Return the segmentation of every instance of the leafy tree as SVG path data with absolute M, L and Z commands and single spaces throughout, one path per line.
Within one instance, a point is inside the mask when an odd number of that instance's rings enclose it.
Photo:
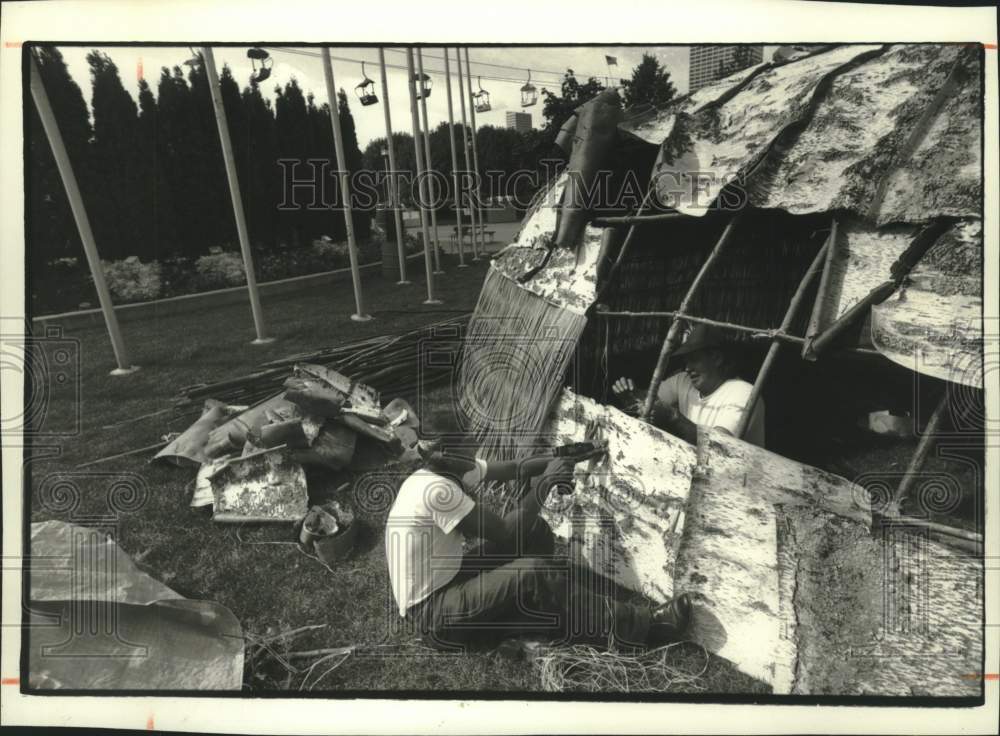
M 168 184 L 158 141 L 160 126 L 158 104 L 146 79 L 141 79 L 139 83 L 139 108 L 137 146 L 138 162 L 141 173 L 139 197 L 141 206 L 140 217 L 145 225 L 143 240 L 151 240 L 151 255 L 159 257 L 176 249 L 177 237 L 177 221 L 172 192 Z
M 250 78 L 249 84 L 243 90 L 241 100 L 245 124 L 233 141 L 236 159 L 246 161 L 247 173 L 240 179 L 244 192 L 249 233 L 252 242 L 272 248 L 277 244 L 277 207 L 282 195 L 281 181 L 274 170 L 277 152 L 274 112 L 269 101 L 264 98 L 256 81 Z
M 309 140 L 311 135 L 305 97 L 294 76 L 284 87 L 275 89 L 275 99 L 276 141 L 278 158 L 302 163 L 295 166 L 286 163 L 287 170 L 275 163 L 274 175 L 282 182 L 286 176 L 305 179 L 310 171 L 305 162 L 310 154 Z M 281 209 L 278 213 L 281 240 L 295 247 L 302 245 L 308 235 L 303 228 L 302 209 Z M 312 198 L 301 189 L 289 192 L 289 200 L 285 205 L 296 205 L 300 208 L 311 205 Z M 326 151 L 322 158 L 332 159 L 332 151 Z M 286 193 L 282 192 L 282 202 Z
M 28 218 L 26 225 L 27 264 L 32 283 L 43 281 L 49 270 L 49 263 L 60 258 L 75 258 L 83 262 L 83 250 L 61 178 L 36 108 L 31 100 L 26 99 L 27 122 L 26 177 L 26 199 Z M 93 205 L 94 190 L 90 185 L 89 143 L 92 133 L 88 107 L 80 88 L 70 76 L 63 57 L 56 47 L 42 46 L 33 50 L 41 78 L 86 204 Z
M 660 106 L 670 102 L 676 94 L 676 90 L 670 78 L 670 74 L 663 68 L 655 56 L 644 52 L 641 62 L 634 68 L 631 79 L 626 81 L 624 88 L 624 107 L 631 107 L 636 105 L 645 104 Z
M 123 86 L 116 66 L 107 54 L 94 50 L 87 55 L 93 87 L 92 105 L 94 117 L 91 164 L 96 181 L 101 182 L 99 193 L 89 214 L 95 237 L 102 247 L 101 257 L 111 260 L 137 255 L 146 261 L 158 256 L 156 244 L 147 237 L 148 223 L 142 218 L 149 208 L 141 196 L 146 173 L 139 159 L 138 138 L 138 111 L 135 102 Z
M 741 44 L 732 49 L 727 59 L 720 60 L 718 67 L 719 78 L 725 77 L 747 67 L 751 66 L 755 63 L 752 56 L 752 49 L 751 45 Z
M 195 120 L 192 109 L 193 102 L 190 88 L 180 68 L 176 66 L 171 69 L 162 67 L 157 89 L 157 158 L 162 175 L 166 179 L 176 227 L 175 251 L 180 255 L 195 256 L 204 252 L 211 244 L 204 236 L 194 215 L 198 205 L 200 182 L 197 176 L 194 158 L 206 154 L 196 146 Z
M 605 87 L 596 78 L 591 77 L 582 85 L 575 77 L 571 68 L 565 75 L 558 95 L 545 88 L 541 91 L 543 99 L 542 114 L 546 121 L 544 130 L 548 144 L 553 144 L 560 129 L 578 107 L 598 95 Z
M 222 245 L 236 247 L 238 242 L 237 230 L 232 211 L 231 199 L 213 103 L 204 64 L 199 53 L 196 63 L 191 65 L 188 77 L 191 94 L 190 123 L 189 140 L 197 153 L 196 158 L 189 164 L 193 180 L 186 183 L 197 195 L 191 203 L 190 213 L 197 224 L 201 249 Z
M 353 174 L 362 170 L 363 166 L 363 158 L 358 141 L 355 122 L 351 113 L 348 98 L 344 89 L 340 89 L 338 93 L 338 111 L 344 148 L 345 159 L 349 173 Z M 366 240 L 370 231 L 371 221 L 374 214 L 374 205 L 370 208 L 363 208 L 355 206 L 353 210 L 353 221 L 355 233 L 359 239 Z

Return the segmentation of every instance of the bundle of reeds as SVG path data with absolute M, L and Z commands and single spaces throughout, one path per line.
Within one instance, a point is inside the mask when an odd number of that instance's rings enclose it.
M 284 382 L 295 364 L 309 363 L 329 367 L 377 390 L 385 397 L 414 396 L 418 388 L 433 386 L 447 379 L 453 369 L 449 366 L 432 364 L 422 353 L 425 341 L 436 338 L 458 343 L 469 315 L 462 315 L 396 335 L 384 335 L 290 356 L 262 364 L 259 371 L 208 384 L 200 384 L 182 388 L 175 404 L 178 415 L 199 412 L 205 398 L 213 398 L 232 405 L 252 405 L 283 390 Z
M 554 304 L 520 286 L 494 268 L 488 274 L 466 334 L 460 373 L 459 409 L 467 426 L 480 442 L 482 455 L 489 458 L 510 459 L 519 455 L 519 448 L 533 442 L 561 388 L 566 370 L 587 321 L 585 316 Z

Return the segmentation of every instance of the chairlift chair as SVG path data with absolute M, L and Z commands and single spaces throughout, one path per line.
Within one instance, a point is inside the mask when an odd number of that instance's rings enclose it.
M 433 83 L 431 77 L 425 73 L 414 73 L 412 80 L 415 84 L 416 90 L 416 99 L 419 100 L 428 98 L 431 94 Z
M 191 58 L 188 59 L 183 62 L 183 65 L 190 67 L 193 69 L 201 63 L 201 53 L 192 46 L 189 46 L 189 50 L 192 54 Z
M 265 49 L 258 47 L 252 47 L 247 52 L 247 57 L 252 61 L 252 72 L 251 77 L 252 81 L 259 83 L 264 81 L 270 77 L 273 60 Z
M 488 92 L 482 88 L 481 81 L 481 77 L 478 77 L 479 92 L 473 94 L 473 98 L 474 108 L 477 113 L 483 113 L 491 111 L 490 97 Z
M 365 72 L 364 61 L 361 62 L 363 79 L 355 88 L 356 93 L 362 106 L 369 106 L 378 103 L 378 98 L 374 91 L 374 81 L 367 77 Z
M 532 106 L 537 103 L 537 90 L 535 86 L 531 84 L 531 73 L 528 69 L 528 78 L 526 84 L 520 88 L 521 96 L 521 105 L 523 108 Z

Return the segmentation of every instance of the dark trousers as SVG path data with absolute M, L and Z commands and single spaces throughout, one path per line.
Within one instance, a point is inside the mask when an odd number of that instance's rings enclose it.
M 428 644 L 441 649 L 491 646 L 513 636 L 528 636 L 560 643 L 584 642 L 596 645 L 643 646 L 650 626 L 650 609 L 648 605 L 625 602 L 615 595 L 611 582 L 566 557 L 553 555 L 553 535 L 547 524 L 539 520 L 521 544 L 505 548 L 489 542 L 471 551 L 463 559 L 461 570 L 452 581 L 409 611 Z

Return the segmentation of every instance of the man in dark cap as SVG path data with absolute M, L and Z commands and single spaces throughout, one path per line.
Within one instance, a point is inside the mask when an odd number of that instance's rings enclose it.
M 698 323 L 688 334 L 686 339 L 672 355 L 684 358 L 686 368 L 661 382 L 650 418 L 653 424 L 691 443 L 697 443 L 697 425 L 717 427 L 734 434 L 744 413 L 752 388 L 751 384 L 737 377 L 731 343 L 722 329 Z M 618 403 L 624 411 L 638 415 L 646 396 L 638 396 L 631 378 L 621 377 L 611 387 Z M 758 446 L 764 447 L 764 404 L 759 399 L 743 439 Z

